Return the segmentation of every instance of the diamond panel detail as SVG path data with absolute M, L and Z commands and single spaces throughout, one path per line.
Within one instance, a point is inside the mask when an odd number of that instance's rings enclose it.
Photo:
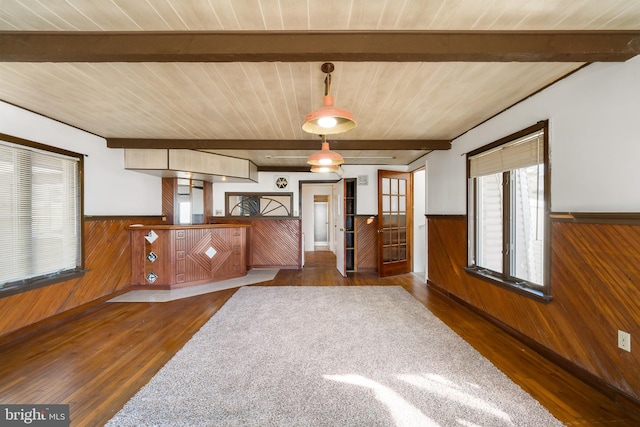
M 146 258 L 147 258 L 148 261 L 152 263 L 156 261 L 158 257 L 153 251 L 149 253 Z
M 146 276 L 147 281 L 151 283 L 154 283 L 158 278 L 158 277 L 155 273 L 151 272 Z
M 217 252 L 212 246 L 210 246 L 205 253 L 210 259 L 214 257 Z
M 145 237 L 146 240 L 151 244 L 159 237 L 152 229 Z

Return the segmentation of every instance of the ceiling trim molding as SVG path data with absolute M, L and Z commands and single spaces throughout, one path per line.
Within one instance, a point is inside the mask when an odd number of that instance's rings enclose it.
M 94 32 L 0 31 L 0 61 L 5 62 L 292 62 L 329 61 L 361 62 L 365 61 L 390 62 L 441 62 L 445 61 L 490 62 L 604 62 L 626 61 L 640 53 L 640 30 L 620 30 L 616 31 L 330 31 L 324 32 L 270 31 L 252 32 L 240 31 L 222 32 L 182 31 L 160 32 Z
M 108 148 L 147 149 L 197 149 L 221 150 L 225 149 L 236 150 L 318 150 L 321 140 L 243 140 L 221 139 L 147 139 L 125 138 L 106 138 Z M 451 140 L 330 140 L 333 147 L 338 150 L 447 150 L 451 148 Z

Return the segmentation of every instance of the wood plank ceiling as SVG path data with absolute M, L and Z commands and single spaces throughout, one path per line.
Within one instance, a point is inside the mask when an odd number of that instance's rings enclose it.
M 305 169 L 306 156 L 319 149 L 319 138 L 301 131 L 304 115 L 321 106 L 324 84 L 320 64 L 334 61 L 331 90 L 336 106 L 352 111 L 359 125 L 355 130 L 331 137 L 331 148 L 343 154 L 347 164 L 407 165 L 434 149 L 449 149 L 451 140 L 494 115 L 592 61 L 623 61 L 640 53 L 640 0 L 498 0 L 490 1 L 456 0 L 225 0 L 68 0 L 64 1 L 2 0 L 0 15 L 0 99 L 107 138 L 109 147 L 164 147 L 200 149 L 252 160 L 262 171 L 276 168 Z

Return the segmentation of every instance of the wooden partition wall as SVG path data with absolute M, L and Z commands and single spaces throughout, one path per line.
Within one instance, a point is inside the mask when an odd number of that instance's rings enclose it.
M 377 246 L 378 226 L 377 217 L 373 216 L 356 216 L 355 238 L 356 240 L 356 271 L 373 271 L 377 270 Z
M 78 309 L 129 288 L 131 283 L 131 267 L 130 234 L 127 228 L 133 224 L 155 225 L 164 223 L 161 217 L 86 217 L 84 223 L 84 246 L 86 274 L 82 277 L 0 299 L 0 312 L 2 316 L 0 323 L 0 337 L 17 330 L 44 321 L 69 310 Z
M 492 319 L 533 347 L 586 381 L 606 392 L 620 403 L 636 409 L 640 408 L 640 352 L 636 344 L 640 338 L 640 215 L 612 216 L 554 214 L 551 223 L 551 292 L 553 299 L 548 305 L 492 285 L 467 274 L 463 269 L 466 264 L 466 216 L 428 216 L 428 249 L 429 285 Z M 632 352 L 617 348 L 617 330 L 629 332 L 632 338 Z
M 247 230 L 248 250 L 248 263 L 250 268 L 280 268 L 291 269 L 300 268 L 302 263 L 302 231 L 301 220 L 297 218 L 250 218 L 212 217 L 209 222 L 219 224 L 240 224 L 252 226 Z

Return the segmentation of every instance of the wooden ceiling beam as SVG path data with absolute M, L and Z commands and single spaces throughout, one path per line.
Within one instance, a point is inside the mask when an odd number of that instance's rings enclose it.
M 234 150 L 320 150 L 321 140 L 237 140 L 213 139 L 147 139 L 125 138 L 107 138 L 107 148 L 145 149 L 194 149 L 221 150 L 225 149 Z M 451 148 L 451 140 L 340 140 L 328 139 L 332 147 L 341 150 L 447 150 Z
M 236 32 L 148 32 L 82 32 L 0 31 L 0 61 L 5 62 L 294 62 L 327 61 L 361 62 L 365 61 L 394 62 L 572 62 L 625 61 L 640 53 L 640 30 L 621 30 L 617 31 L 342 31 L 310 32 L 288 31 Z

